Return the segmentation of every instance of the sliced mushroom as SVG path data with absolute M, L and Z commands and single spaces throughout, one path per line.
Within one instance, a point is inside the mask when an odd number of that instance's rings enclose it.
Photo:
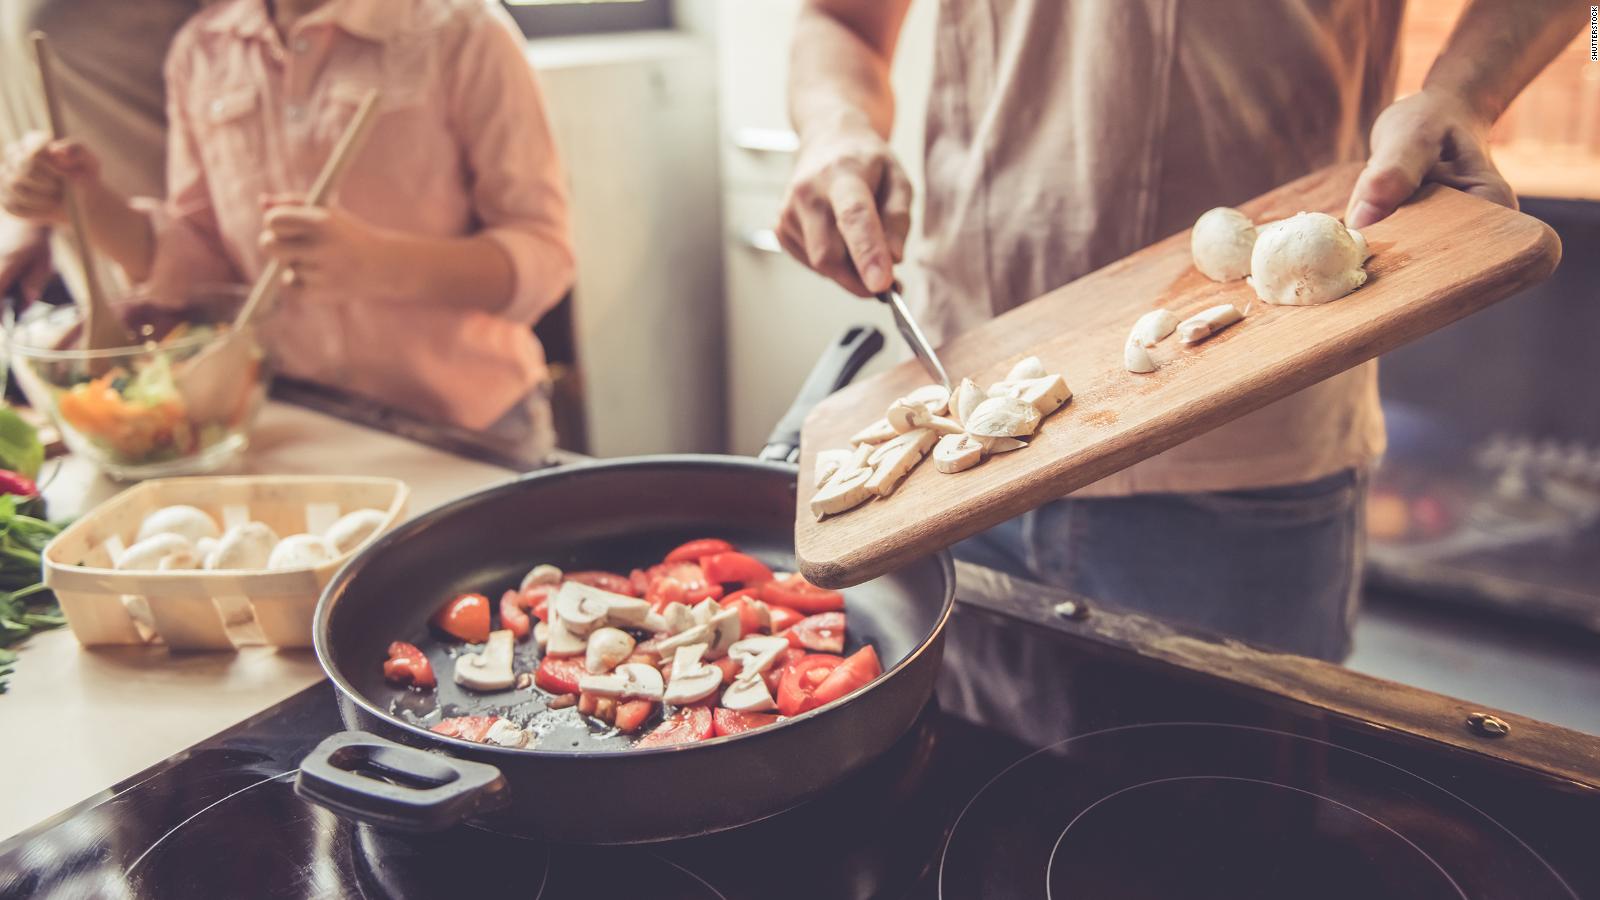
M 991 455 L 1005 453 L 1020 449 L 1029 445 L 1025 441 L 1010 437 L 994 437 L 990 438 L 973 438 L 984 444 L 985 452 Z
M 962 433 L 964 427 L 954 419 L 942 416 L 934 416 L 929 419 L 927 428 L 939 436 Z
M 852 450 L 823 450 L 818 452 L 815 459 L 814 476 L 814 487 L 821 487 L 836 473 L 853 458 L 854 454 Z
M 845 512 L 871 499 L 872 493 L 866 486 L 867 481 L 873 476 L 873 469 L 862 468 L 850 473 L 837 475 L 826 485 L 814 494 L 810 502 L 811 511 L 819 520 L 827 515 Z
M 695 624 L 708 624 L 714 616 L 722 610 L 720 604 L 715 600 L 707 598 L 694 605 L 691 609 Z
M 535 645 L 541 649 L 547 647 L 550 630 L 550 627 L 548 623 L 541 621 L 535 623 L 533 629 L 533 638 Z
M 553 565 L 547 564 L 541 564 L 535 566 L 525 575 L 520 584 L 521 590 L 526 590 L 531 587 L 549 585 L 558 585 L 562 582 L 564 575 L 561 569 Z
M 595 628 L 607 624 L 635 627 L 643 623 L 650 610 L 649 602 L 643 600 L 609 592 L 573 580 L 562 583 L 552 604 L 569 630 L 576 634 L 587 634 Z
M 336 554 L 341 556 L 354 550 L 382 529 L 389 517 L 385 511 L 371 508 L 356 510 L 346 514 L 337 520 L 324 531 L 323 537 L 334 550 Z
M 672 601 L 665 606 L 661 612 L 665 626 L 664 630 L 672 634 L 682 633 L 698 624 L 690 607 L 686 604 L 676 601 Z
M 664 617 L 658 612 L 652 610 L 647 613 L 644 621 L 640 627 L 644 630 L 653 634 L 657 634 L 670 631 L 668 625 Z
M 696 644 L 706 644 L 710 641 L 712 634 L 711 628 L 707 625 L 700 624 L 690 627 L 684 631 L 662 640 L 657 646 L 657 650 L 663 659 L 671 657 L 677 649 Z
M 1020 398 L 1008 396 L 989 397 L 978 405 L 966 426 L 967 432 L 976 437 L 1019 437 L 1031 434 L 1037 429 L 1041 416 L 1036 407 Z
M 971 436 L 962 435 L 947 435 L 941 438 L 933 450 L 933 457 L 936 469 L 942 473 L 953 474 L 972 468 L 982 461 L 984 454 L 984 446 Z
M 1069 400 L 1073 394 L 1060 374 L 1012 380 L 991 387 L 989 397 L 1014 397 L 1028 403 L 1037 409 L 1041 417 L 1049 415 Z
M 502 690 L 510 687 L 516 682 L 512 667 L 515 637 L 511 631 L 503 629 L 491 632 L 482 651 L 476 654 L 462 654 L 456 658 L 454 677 L 456 683 L 470 689 L 483 691 Z
M 987 398 L 986 392 L 969 378 L 964 378 L 957 388 L 951 404 L 951 410 L 956 420 L 964 425 L 977 405 Z
M 501 718 L 492 723 L 484 733 L 483 742 L 487 744 L 504 747 L 519 748 L 528 746 L 533 738 L 529 732 L 506 719 Z
M 561 617 L 559 611 L 551 610 L 548 622 L 548 631 L 546 647 L 546 654 L 553 657 L 569 657 L 583 655 L 586 650 L 586 642 L 583 637 L 573 633 Z
M 1009 381 L 1015 381 L 1043 377 L 1048 374 L 1037 356 L 1030 356 L 1018 361 L 1012 368 L 1004 380 Z
M 774 635 L 754 635 L 737 641 L 728 648 L 728 657 L 741 664 L 741 675 L 764 672 L 791 646 L 787 638 Z
M 678 647 L 674 653 L 670 674 L 663 696 L 664 703 L 681 706 L 700 701 L 712 695 L 722 686 L 722 672 L 720 667 L 701 661 L 707 647 L 703 644 Z
M 711 635 L 706 653 L 707 659 L 716 659 L 726 655 L 730 647 L 740 639 L 741 627 L 738 609 L 728 609 L 720 611 L 707 622 Z
M 198 508 L 188 505 L 174 505 L 158 509 L 146 516 L 140 526 L 135 541 L 139 542 L 159 534 L 171 534 L 180 536 L 192 545 L 203 539 L 216 539 L 222 534 L 213 517 Z
M 733 711 L 744 712 L 766 711 L 777 707 L 764 678 L 758 673 L 751 673 L 737 678 L 723 693 L 720 706 Z
M 590 673 L 601 673 L 608 672 L 620 664 L 632 654 L 635 646 L 635 639 L 626 632 L 614 627 L 602 627 L 590 634 L 586 644 L 585 667 Z
M 878 496 L 886 497 L 892 494 L 898 485 L 920 462 L 935 441 L 933 431 L 926 429 L 919 429 L 921 437 L 915 441 L 906 443 L 885 454 L 877 463 L 865 486 L 868 491 Z
M 1165 309 L 1157 309 L 1145 313 L 1137 320 L 1131 330 L 1129 340 L 1145 348 L 1154 347 L 1163 339 L 1171 334 L 1179 324 L 1179 317 L 1174 313 Z
M 616 667 L 613 673 L 602 675 L 582 675 L 579 680 L 580 691 L 617 699 L 641 699 L 661 701 L 664 691 L 665 683 L 660 671 L 653 666 L 642 663 L 625 663 Z
M 933 416 L 924 405 L 902 398 L 893 402 L 887 410 L 885 419 L 897 434 L 903 434 L 926 426 Z
M 1183 321 L 1177 328 L 1177 334 L 1181 343 L 1190 344 L 1201 342 L 1243 319 L 1242 313 L 1233 304 L 1222 304 L 1207 309 Z
M 644 626 L 652 611 L 650 603 L 645 600 L 618 594 L 610 594 L 607 598 L 606 623 L 613 626 L 638 628 Z
M 866 461 L 867 466 L 875 467 L 888 455 L 895 453 L 908 446 L 930 446 L 936 439 L 936 434 L 929 428 L 920 428 L 901 434 L 892 440 L 875 446 L 872 453 L 868 457 Z
M 941 385 L 931 384 L 916 389 L 904 396 L 904 401 L 920 405 L 926 408 L 930 415 L 937 416 L 945 414 L 948 408 L 951 393 Z
M 892 427 L 886 419 L 880 419 L 853 435 L 849 440 L 852 445 L 880 443 L 893 438 L 898 432 Z
M 193 559 L 196 555 L 190 542 L 179 534 L 163 533 L 151 536 L 125 549 L 115 560 L 115 569 L 129 571 L 154 571 L 160 569 L 163 562 L 169 558 Z
M 1131 336 L 1124 346 L 1124 366 L 1128 372 L 1138 374 L 1146 374 L 1155 372 L 1158 368 L 1148 350 Z

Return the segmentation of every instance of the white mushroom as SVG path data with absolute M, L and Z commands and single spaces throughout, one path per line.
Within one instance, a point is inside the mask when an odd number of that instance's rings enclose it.
M 1372 255 L 1368 244 L 1363 234 L 1359 231 L 1355 229 L 1347 228 L 1350 236 L 1356 245 L 1359 259 L 1364 263 Z
M 1013 397 L 1023 400 L 1036 408 L 1041 417 L 1049 415 L 1066 403 L 1073 395 L 1061 374 L 1056 374 L 1006 381 L 990 387 L 989 397 Z
M 1302 212 L 1269 230 L 1257 240 L 1251 259 L 1250 282 L 1260 300 L 1279 305 L 1314 305 L 1337 300 L 1366 282 L 1367 274 L 1362 266 L 1365 251 L 1343 224 L 1333 217 L 1319 212 Z
M 708 644 L 712 636 L 712 631 L 709 625 L 697 624 L 679 633 L 662 640 L 657 646 L 657 650 L 662 658 L 667 658 L 680 648 L 697 644 Z
M 561 584 L 564 577 L 562 570 L 554 565 L 546 564 L 540 564 L 533 567 L 523 578 L 519 586 L 521 590 L 526 590 L 531 587 L 548 585 L 552 586 Z
M 853 458 L 853 450 L 823 450 L 818 452 L 815 458 L 814 469 L 814 487 L 821 487 L 835 474 Z
M 309 568 L 331 561 L 337 557 L 332 547 L 321 536 L 310 534 L 298 534 L 285 537 L 274 547 L 268 559 L 267 569 L 286 569 Z
M 550 630 L 550 627 L 548 623 L 541 621 L 535 623 L 532 632 L 534 641 L 537 647 L 543 648 L 547 647 Z
M 984 446 L 970 436 L 964 435 L 947 435 L 941 438 L 933 450 L 933 457 L 936 469 L 941 473 L 952 474 L 972 468 L 982 461 L 984 454 Z
M 886 419 L 880 419 L 853 435 L 850 439 L 851 445 L 866 444 L 875 444 L 891 439 L 898 433 L 889 423 Z
M 924 405 L 902 398 L 893 402 L 886 411 L 885 419 L 897 434 L 904 434 L 928 425 L 933 416 Z
M 1154 347 L 1163 339 L 1171 334 L 1181 321 L 1176 314 L 1167 309 L 1157 309 L 1145 313 L 1136 321 L 1130 333 L 1130 340 L 1146 348 Z
M 596 630 L 589 635 L 586 646 L 585 667 L 589 673 L 607 673 L 620 664 L 632 654 L 635 646 L 635 639 L 625 631 L 612 627 L 603 627 Z
M 528 746 L 532 739 L 532 735 L 527 731 L 506 719 L 502 718 L 492 723 L 484 733 L 483 743 L 504 747 L 519 748 Z
M 139 542 L 158 534 L 174 534 L 182 537 L 191 544 L 196 544 L 203 539 L 215 539 L 221 535 L 221 531 L 212 517 L 198 508 L 188 505 L 174 505 L 158 509 L 146 516 L 140 526 L 135 541 Z
M 904 401 L 924 406 L 931 416 L 943 416 L 947 411 L 951 393 L 941 385 L 931 384 L 916 389 L 906 395 Z
M 663 630 L 676 634 L 686 631 L 698 624 L 690 607 L 682 602 L 671 601 L 661 611 L 664 626 Z
M 562 583 L 554 598 L 553 605 L 565 626 L 574 634 L 585 635 L 595 628 L 606 624 L 637 627 L 643 623 L 650 610 L 649 602 L 602 590 L 573 580 Z
M 1028 446 L 1027 442 L 1011 437 L 977 437 L 968 435 L 974 440 L 982 444 L 986 454 L 993 455 L 1010 452 Z
M 1207 309 L 1185 320 L 1178 326 L 1177 333 L 1180 342 L 1187 344 L 1195 344 L 1244 319 L 1242 313 L 1232 304 L 1222 304 Z
M 1124 345 L 1124 366 L 1128 372 L 1138 374 L 1147 374 L 1157 371 L 1157 366 L 1147 349 L 1131 336 Z
M 711 633 L 706 653 L 707 659 L 716 659 L 726 655 L 730 647 L 740 639 L 741 629 L 739 613 L 738 609 L 727 609 L 719 612 L 710 619 L 707 625 Z
M 647 614 L 640 628 L 653 634 L 657 634 L 669 631 L 667 623 L 664 617 L 658 612 L 651 610 Z
M 873 469 L 861 468 L 850 473 L 837 475 L 813 495 L 810 502 L 811 511 L 819 520 L 827 515 L 845 512 L 871 499 L 872 493 L 866 486 L 867 481 L 873 476 Z
M 659 670 L 653 666 L 642 663 L 624 663 L 616 668 L 614 672 L 604 675 L 582 675 L 579 680 L 579 687 L 582 692 L 620 699 L 641 699 L 659 701 L 663 698 L 665 683 Z
M 196 553 L 202 563 L 214 553 L 220 542 L 218 539 L 210 538 L 202 538 L 194 543 Z
M 1010 370 L 1004 380 L 1011 381 L 1043 377 L 1048 374 L 1037 356 L 1029 356 L 1018 361 Z
M 323 537 L 334 550 L 336 554 L 341 556 L 354 550 L 382 529 L 389 517 L 385 511 L 371 508 L 356 510 L 346 514 L 334 522 L 324 533 Z
M 1258 241 L 1258 231 L 1250 218 L 1233 208 L 1219 207 L 1207 211 L 1199 217 L 1191 231 L 1191 253 L 1195 267 L 1213 281 L 1224 282 L 1236 280 L 1250 274 L 1252 263 L 1252 249 Z
M 916 440 L 908 440 L 885 453 L 878 461 L 871 475 L 865 483 L 866 490 L 878 496 L 887 497 L 922 459 L 935 442 L 935 435 L 930 429 L 918 429 Z M 909 437 L 914 433 L 908 433 L 905 437 Z
M 462 654 L 456 658 L 454 677 L 456 683 L 470 689 L 483 691 L 502 690 L 513 686 L 515 679 L 512 669 L 514 638 L 512 631 L 503 629 L 491 632 L 482 651 L 476 654 Z
M 715 600 L 706 597 L 691 608 L 695 624 L 709 624 L 711 619 L 721 611 L 721 605 Z
M 129 571 L 155 571 L 164 568 L 193 568 L 194 564 L 184 565 L 184 561 L 192 561 L 197 557 L 190 542 L 180 535 L 171 533 L 160 533 L 144 539 L 125 549 L 115 560 L 115 569 Z
M 976 408 L 966 426 L 967 432 L 976 437 L 1019 437 L 1031 434 L 1036 430 L 1041 419 L 1041 415 L 1035 406 L 1017 397 L 1002 396 L 987 398 Z
M 216 570 L 257 570 L 267 568 L 269 560 L 278 541 L 278 535 L 264 523 L 252 521 L 231 528 L 218 542 L 214 550 L 205 560 L 205 568 Z
M 728 649 L 728 657 L 741 664 L 741 675 L 764 672 L 772 666 L 779 656 L 791 646 L 787 638 L 774 635 L 753 635 L 742 639 L 732 644 Z
M 885 457 L 898 452 L 904 448 L 913 446 L 925 449 L 934 443 L 937 436 L 931 429 L 921 428 L 901 434 L 894 439 L 875 446 L 866 461 L 867 465 L 875 468 Z
M 986 393 L 974 382 L 969 378 L 964 378 L 958 386 L 952 401 L 952 412 L 956 420 L 964 425 L 977 405 L 986 399 Z
M 677 648 L 674 653 L 670 674 L 663 696 L 664 703 L 679 706 L 697 702 L 710 696 L 720 688 L 723 675 L 720 667 L 701 661 L 707 647 L 701 643 Z
M 548 631 L 545 651 L 547 656 L 558 657 L 572 657 L 586 654 L 586 642 L 584 638 L 573 633 L 562 619 L 558 611 L 551 609 L 548 624 Z
M 644 627 L 652 611 L 650 603 L 646 600 L 602 591 L 599 592 L 606 595 L 606 623 L 614 626 L 639 628 Z
M 201 564 L 201 557 L 193 551 L 175 553 L 162 558 L 157 565 L 158 571 L 192 570 L 199 568 Z M 226 619 L 230 625 L 250 619 L 250 615 L 247 602 L 242 618 L 236 608 L 229 608 L 224 610 Z M 231 604 L 241 598 L 218 598 L 218 602 Z
M 723 693 L 721 700 L 721 706 L 730 710 L 740 712 L 753 712 L 770 710 L 777 707 L 764 678 L 758 673 L 751 673 L 737 678 Z

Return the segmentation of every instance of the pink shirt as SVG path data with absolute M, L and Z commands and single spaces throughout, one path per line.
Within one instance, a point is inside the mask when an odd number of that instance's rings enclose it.
M 493 424 L 546 377 L 543 353 L 530 326 L 562 297 L 574 278 L 564 183 L 541 95 L 514 24 L 482 0 L 335 0 L 301 19 L 282 40 L 268 17 L 264 0 L 226 0 L 197 14 L 174 39 L 166 65 L 169 118 L 167 200 L 155 219 L 159 241 L 151 291 L 157 297 L 182 297 L 190 284 L 253 279 L 265 264 L 257 245 L 262 226 L 261 195 L 307 191 L 363 95 L 374 85 L 383 92 L 378 117 L 338 188 L 336 204 L 364 220 L 418 235 L 446 237 L 486 234 L 503 248 L 515 267 L 515 294 L 498 314 L 374 295 L 328 296 L 286 289 L 261 334 L 281 373 L 342 388 L 418 414 L 479 430 Z

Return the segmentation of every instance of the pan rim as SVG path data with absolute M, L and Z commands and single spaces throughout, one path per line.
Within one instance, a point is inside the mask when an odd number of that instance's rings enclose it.
M 946 549 L 929 557 L 939 565 L 945 584 L 945 595 L 934 625 L 909 654 L 864 687 L 843 698 L 760 729 L 682 744 L 617 750 L 555 750 L 503 747 L 442 735 L 403 720 L 374 704 L 332 665 L 329 622 L 333 608 L 368 559 L 433 522 L 493 495 L 515 491 L 526 483 L 580 476 L 598 469 L 629 470 L 644 468 L 678 466 L 691 468 L 732 466 L 793 476 L 799 472 L 797 464 L 721 454 L 662 454 L 587 461 L 524 473 L 512 479 L 474 491 L 430 509 L 393 529 L 351 558 L 329 582 L 319 598 L 313 620 L 313 646 L 320 666 L 337 691 L 361 710 L 390 725 L 444 748 L 458 748 L 476 755 L 505 756 L 508 760 L 525 758 L 591 760 L 622 759 L 692 751 L 760 735 L 767 735 L 852 703 L 878 688 L 891 676 L 915 663 L 942 635 L 954 608 L 955 578 L 954 560 Z

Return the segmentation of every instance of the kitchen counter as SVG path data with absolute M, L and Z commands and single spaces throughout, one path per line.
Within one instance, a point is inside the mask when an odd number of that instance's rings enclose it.
M 324 676 L 312 651 L 246 647 L 237 652 L 171 654 L 162 645 L 86 649 L 64 628 L 36 636 L 21 645 L 9 693 L 0 696 L 0 771 L 6 772 L 6 801 L 0 804 L 0 839 L 7 837 L 319 681 Z M 241 474 L 373 475 L 400 478 L 411 486 L 410 513 L 416 514 L 462 494 L 511 477 L 504 467 L 473 461 L 408 440 L 285 403 L 273 402 L 263 411 L 248 452 L 232 471 Z M 101 476 L 87 461 L 69 456 L 47 463 L 41 477 L 53 518 L 76 516 L 127 487 Z

